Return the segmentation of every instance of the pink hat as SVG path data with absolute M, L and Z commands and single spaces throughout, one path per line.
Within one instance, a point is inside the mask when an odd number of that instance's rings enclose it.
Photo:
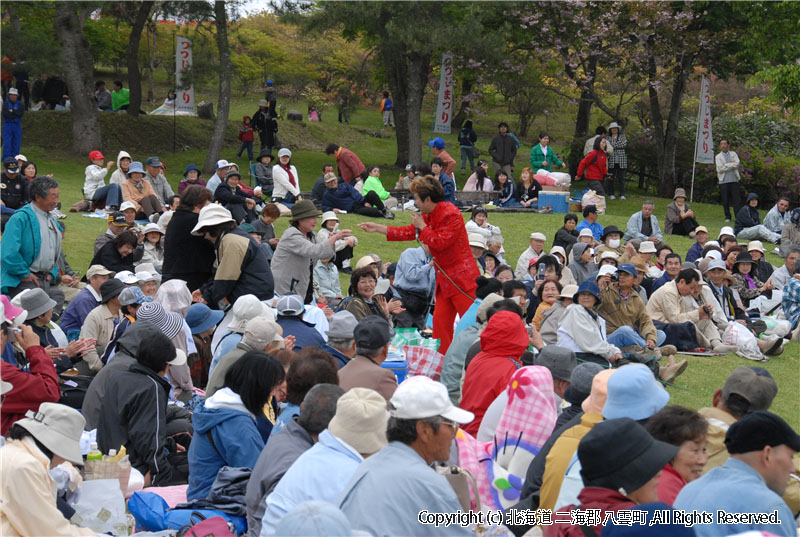
M 585 399 L 582 404 L 582 408 L 585 413 L 594 413 L 602 415 L 603 408 L 606 403 L 608 382 L 610 377 L 617 370 L 611 369 L 606 369 L 599 372 L 594 376 L 589 397 Z
M 3 315 L 2 322 L 6 322 L 16 327 L 20 326 L 23 323 L 27 316 L 27 312 L 22 308 L 13 305 L 6 295 L 0 295 L 0 302 L 2 302 L 3 308 Z

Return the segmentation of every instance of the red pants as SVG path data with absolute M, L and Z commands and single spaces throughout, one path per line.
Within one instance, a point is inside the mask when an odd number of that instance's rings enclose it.
M 440 339 L 439 353 L 445 354 L 452 341 L 454 332 L 454 324 L 456 313 L 463 316 L 466 311 L 472 306 L 474 299 L 468 297 L 461 293 L 457 293 L 453 295 L 446 297 L 437 294 L 433 316 L 433 337 Z

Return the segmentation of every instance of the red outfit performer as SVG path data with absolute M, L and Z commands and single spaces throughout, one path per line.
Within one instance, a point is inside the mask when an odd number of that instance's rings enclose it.
M 443 190 L 440 182 L 430 176 L 414 179 L 410 187 L 417 207 L 421 214 L 415 213 L 412 219 L 412 225 L 400 227 L 389 227 L 372 222 L 365 222 L 358 224 L 364 231 L 384 233 L 389 241 L 408 241 L 416 239 L 428 246 L 436 271 L 435 307 L 433 317 L 433 337 L 441 339 L 438 352 L 445 354 L 453 338 L 453 326 L 456 314 L 463 315 L 475 300 L 476 278 L 480 275 L 470 249 L 466 231 L 461 213 L 453 204 L 443 201 Z

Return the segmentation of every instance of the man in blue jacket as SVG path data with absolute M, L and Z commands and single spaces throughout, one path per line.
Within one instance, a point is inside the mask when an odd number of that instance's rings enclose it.
M 322 198 L 322 205 L 323 211 L 332 211 L 338 214 L 344 212 L 357 214 L 376 218 L 381 217 L 393 219 L 395 215 L 386 209 L 376 192 L 370 191 L 367 196 L 363 196 L 349 184 L 343 181 L 339 182 L 337 177 L 332 173 L 325 176 L 325 185 L 327 189 Z
M 88 283 L 68 305 L 65 309 L 61 319 L 60 326 L 65 335 L 71 330 L 80 330 L 89 312 L 101 304 L 100 286 L 110 278 L 114 276 L 114 272 L 108 271 L 103 265 L 91 265 L 86 273 Z
M 20 153 L 21 137 L 22 133 L 21 118 L 26 110 L 23 103 L 19 101 L 19 94 L 17 88 L 11 88 L 3 105 L 2 115 L 3 123 L 2 131 L 3 143 L 3 151 L 2 155 L 3 159 L 10 156 L 13 157 Z
M 58 289 L 56 278 L 59 269 L 58 261 L 61 250 L 61 231 L 55 219 L 49 213 L 55 209 L 59 199 L 59 184 L 53 179 L 45 176 L 33 179 L 30 188 L 32 202 L 19 209 L 7 222 L 0 250 L 2 292 L 11 298 L 26 289 L 41 287 L 55 301 L 54 318 L 60 317 L 65 298 L 63 292 Z

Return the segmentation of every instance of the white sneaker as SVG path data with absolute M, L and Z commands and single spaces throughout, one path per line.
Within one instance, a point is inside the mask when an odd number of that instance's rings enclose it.
M 622 195 L 621 197 L 620 195 L 620 200 L 626 200 L 626 196 Z
M 777 247 L 770 252 L 772 253 L 780 256 L 780 249 L 781 248 Z
M 616 198 L 616 196 L 615 195 L 611 195 L 608 197 L 612 200 L 615 200 Z

